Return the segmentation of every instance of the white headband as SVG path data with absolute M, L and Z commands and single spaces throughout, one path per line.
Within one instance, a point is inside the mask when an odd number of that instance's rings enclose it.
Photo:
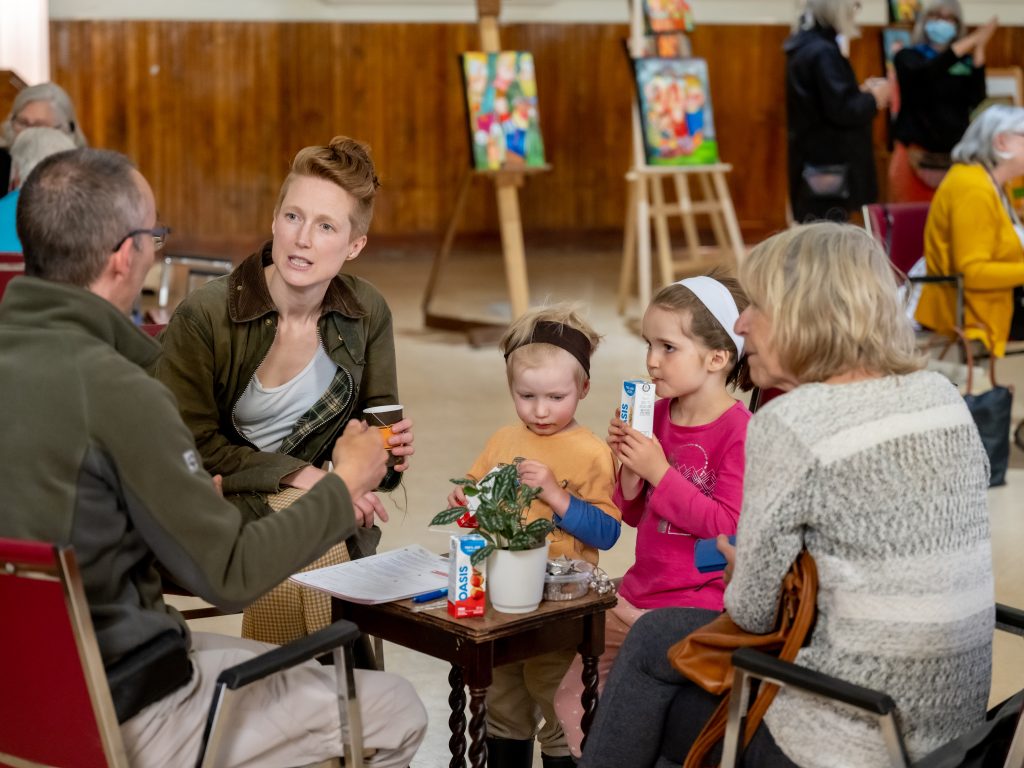
M 736 302 L 728 288 L 713 278 L 706 276 L 699 276 L 681 280 L 676 283 L 690 290 L 707 308 L 727 333 L 735 345 L 737 353 L 737 360 L 743 356 L 744 338 L 736 333 L 735 326 L 740 314 Z

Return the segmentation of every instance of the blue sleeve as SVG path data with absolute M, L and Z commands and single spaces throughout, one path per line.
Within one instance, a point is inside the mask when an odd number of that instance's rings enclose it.
M 620 522 L 607 514 L 596 506 L 570 495 L 570 503 L 564 517 L 554 514 L 553 519 L 556 526 L 588 545 L 601 550 L 609 550 L 617 541 L 620 534 Z

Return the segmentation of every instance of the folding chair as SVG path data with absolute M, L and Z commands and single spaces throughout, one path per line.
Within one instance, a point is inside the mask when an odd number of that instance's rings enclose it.
M 911 284 L 946 283 L 955 286 L 955 315 L 957 328 L 964 328 L 964 291 L 962 275 L 941 275 L 909 276 L 910 271 L 924 255 L 924 234 L 930 203 L 925 203 L 866 204 L 862 209 L 865 228 L 883 247 L 895 269 Z
M 22 254 L 18 253 L 0 253 L 0 297 L 1 299 L 7 287 L 11 280 L 19 275 L 24 274 L 25 268 L 25 263 Z
M 1024 702 L 1024 689 L 992 709 L 983 723 L 911 764 L 895 718 L 896 704 L 888 695 L 857 685 L 748 649 L 740 649 L 733 654 L 734 673 L 721 768 L 735 768 L 741 756 L 740 741 L 745 713 L 749 703 L 751 678 L 782 687 L 792 687 L 813 695 L 841 702 L 878 721 L 889 756 L 890 764 L 896 768 L 955 768 L 966 765 L 989 766 L 1002 765 L 1006 768 L 1020 768 L 1024 763 L 1024 719 L 1021 715 Z M 1024 636 L 1024 611 L 996 604 L 996 629 Z M 1004 744 L 1009 744 L 1004 756 Z
M 0 639 L 0 673 L 5 695 L 0 696 L 0 765 L 29 766 L 62 766 L 66 768 L 127 768 L 128 762 L 73 549 L 45 543 L 0 538 L 0 616 L 5 617 Z M 339 707 L 344 722 L 347 713 L 349 740 L 344 746 L 346 766 L 363 766 L 362 723 L 356 697 L 352 660 L 352 644 L 360 634 L 353 622 L 339 621 L 317 633 L 220 672 L 196 766 L 214 766 L 233 691 L 269 675 L 333 650 L 341 695 Z

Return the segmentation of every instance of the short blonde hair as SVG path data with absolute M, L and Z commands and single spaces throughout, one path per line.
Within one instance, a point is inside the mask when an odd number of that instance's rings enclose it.
M 311 146 L 301 149 L 294 158 L 288 175 L 282 185 L 275 210 L 279 211 L 291 182 L 298 177 L 312 177 L 329 181 L 350 194 L 355 200 L 356 204 L 350 216 L 351 236 L 354 241 L 367 233 L 372 219 L 375 195 L 380 186 L 368 145 L 346 136 L 335 136 L 327 146 Z
M 913 330 L 898 295 L 895 275 L 885 252 L 865 230 L 849 224 L 818 222 L 783 231 L 757 245 L 741 265 L 738 277 L 753 306 L 771 318 L 773 346 L 784 369 L 801 383 L 820 382 L 838 374 L 861 370 L 884 375 L 909 373 L 923 368 L 923 358 L 916 350 Z
M 562 303 L 528 311 L 511 324 L 499 342 L 499 348 L 506 357 L 506 369 L 508 384 L 512 385 L 515 368 L 534 368 L 546 365 L 561 347 L 545 342 L 529 343 L 538 324 L 542 322 L 556 323 L 580 332 L 588 339 L 590 357 L 597 350 L 601 337 L 583 318 L 577 304 Z M 576 360 L 576 382 L 580 393 L 590 377 L 581 364 Z

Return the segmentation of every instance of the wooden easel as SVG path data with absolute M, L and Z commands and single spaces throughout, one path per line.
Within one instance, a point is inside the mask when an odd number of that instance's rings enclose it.
M 440 314 L 431 308 L 440 275 L 449 257 L 473 180 L 482 177 L 494 183 L 506 280 L 509 293 L 511 317 L 516 318 L 529 308 L 529 292 L 518 193 L 526 176 L 549 170 L 550 165 L 499 170 L 468 170 L 460 181 L 454 208 L 439 249 L 434 258 L 423 301 L 424 323 L 427 327 L 468 332 L 471 345 L 491 343 L 508 324 L 489 319 Z M 498 17 L 502 0 L 477 0 L 481 50 L 488 53 L 501 51 Z
M 632 167 L 626 175 L 627 203 L 623 253 L 618 296 L 618 313 L 624 315 L 631 291 L 633 270 L 636 269 L 638 297 L 642 312 L 651 300 L 651 239 L 649 222 L 653 221 L 657 243 L 660 284 L 666 285 L 674 281 L 678 273 L 696 274 L 723 263 L 739 264 L 746 252 L 725 176 L 733 167 L 725 162 L 702 166 L 651 166 L 647 164 L 638 106 L 634 107 L 632 123 L 634 158 Z M 634 58 L 643 56 L 644 26 L 641 0 L 632 0 L 630 51 Z M 669 230 L 669 215 L 678 215 L 681 220 L 686 243 L 684 259 L 673 259 Z M 716 245 L 701 245 L 696 220 L 697 215 L 709 216 Z M 676 199 L 673 203 L 666 202 L 663 184 L 667 179 L 673 182 Z M 691 178 L 699 184 L 702 197 L 695 200 L 691 194 Z

